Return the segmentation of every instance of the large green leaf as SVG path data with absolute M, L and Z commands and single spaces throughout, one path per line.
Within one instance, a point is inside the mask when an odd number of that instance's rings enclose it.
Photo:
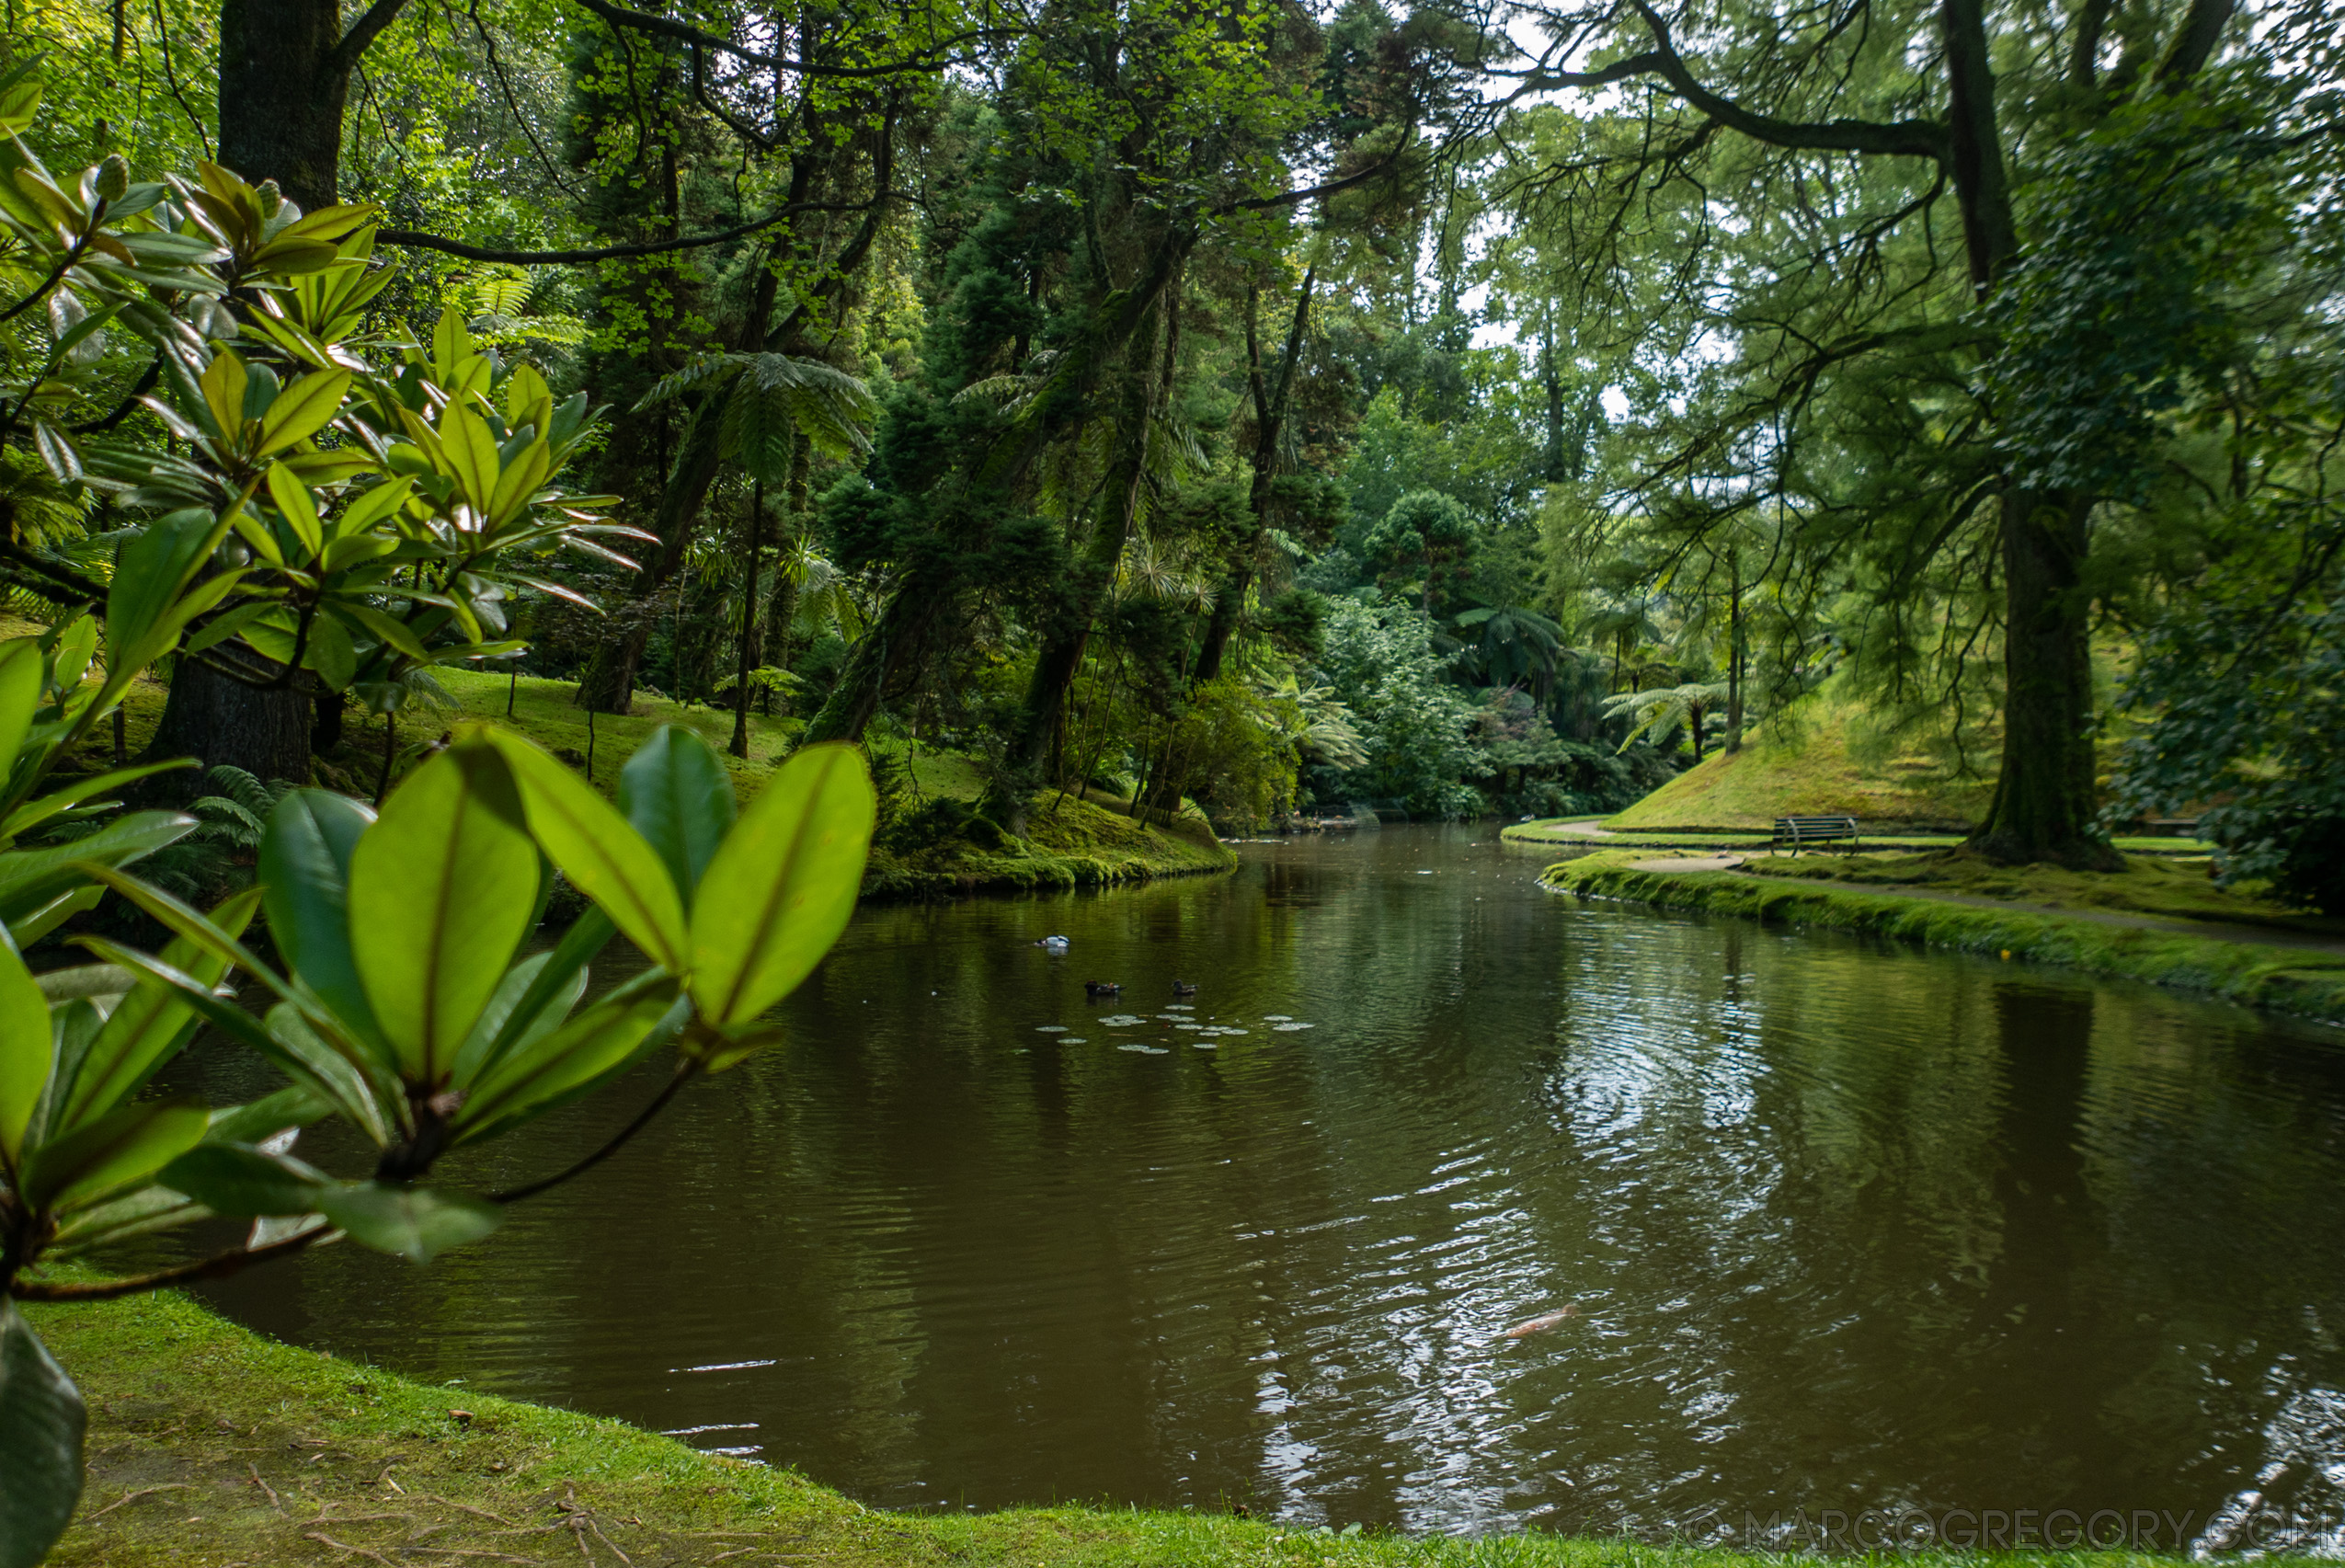
M 702 879 L 691 932 L 691 992 L 703 1019 L 720 1026 L 749 1022 L 779 1001 L 801 982 L 841 934 L 854 907 L 875 818 L 875 795 L 861 751 L 836 744 L 809 747 L 794 755 L 743 813 Z
M 628 820 L 560 761 L 517 736 L 491 731 L 488 741 L 510 769 L 527 813 L 530 829 L 547 855 L 585 896 L 597 904 L 641 951 L 671 972 L 681 972 L 688 937 L 678 887 L 649 844 L 629 826 Z
M 257 866 L 271 935 L 288 968 L 331 1011 L 363 1037 L 375 1035 L 373 1015 L 352 954 L 348 910 L 349 868 L 359 842 L 376 818 L 373 811 L 350 798 L 315 788 L 291 791 L 272 811 L 261 844 Z
M 324 1189 L 315 1208 L 359 1243 L 421 1264 L 448 1249 L 486 1236 L 502 1219 L 498 1208 L 463 1195 L 371 1182 L 333 1185 Z
M 26 803 L 9 815 L 5 823 L 0 823 L 0 837 L 14 838 L 43 821 L 96 796 L 111 794 L 138 780 L 159 773 L 201 766 L 195 759 L 176 759 L 115 770 L 74 781 L 48 795 Z
M 109 591 L 106 622 L 109 668 L 126 666 L 152 642 L 181 590 L 217 543 L 218 521 L 209 510 L 189 508 L 154 521 L 123 546 Z
M 665 863 L 689 912 L 700 881 L 738 814 L 732 781 L 721 757 L 697 735 L 674 726 L 660 726 L 622 769 L 617 793 L 619 808 Z
M 491 1136 L 580 1096 L 643 1054 L 648 1037 L 676 1002 L 679 988 L 674 977 L 655 972 L 638 978 L 539 1038 L 518 1047 L 476 1083 L 455 1118 L 456 1142 L 463 1143 Z
M 36 638 L 25 637 L 0 643 L 0 781 L 4 781 L 24 743 L 41 693 L 43 660 Z
M 199 1025 L 197 1015 L 178 989 L 155 976 L 143 976 L 116 1007 L 84 1059 L 51 1125 L 58 1135 L 65 1134 L 121 1104 L 189 1042 Z M 215 985 L 228 970 L 225 959 L 180 936 L 166 946 L 161 958 L 201 985 Z M 217 906 L 210 918 L 231 936 L 241 936 L 260 899 L 257 890 L 246 890 Z
M 323 1173 L 301 1161 L 244 1144 L 206 1142 L 187 1150 L 163 1169 L 157 1179 L 161 1185 L 183 1194 L 219 1214 L 237 1218 L 289 1216 L 315 1212 L 329 1184 Z
M 145 1180 L 200 1141 L 211 1118 L 200 1100 L 142 1103 L 120 1108 L 27 1154 L 22 1194 L 39 1209 L 97 1202 Z
M 132 863 L 179 839 L 200 825 L 194 818 L 173 812 L 153 811 L 132 814 L 78 840 L 34 850 L 18 850 L 0 856 L 0 920 L 13 921 L 41 908 L 57 895 L 91 880 L 76 863 L 118 866 Z
M 477 1032 L 460 1054 L 456 1073 L 456 1084 L 465 1087 L 511 1050 L 537 1036 L 566 1016 L 586 988 L 589 966 L 617 932 L 602 910 L 590 907 L 576 920 L 558 944 L 540 960 L 516 967 L 500 987 L 500 1000 L 514 976 L 530 969 L 526 990 L 514 1001 L 492 1032 Z M 494 999 L 483 1020 L 499 1013 L 498 1001 Z
M 304 1127 L 334 1113 L 331 1102 L 304 1085 L 291 1085 L 242 1106 L 215 1110 L 206 1139 L 215 1141 L 257 1143 L 290 1128 Z
M 36 1568 L 68 1526 L 79 1499 L 83 1482 L 83 1446 L 87 1414 L 79 1392 L 9 1300 L 0 1299 L 0 1568 Z
M 13 1173 L 28 1127 L 40 1101 L 54 1063 L 54 1041 L 48 1003 L 12 945 L 0 942 L 0 1166 Z
M 390 798 L 378 823 L 362 837 L 351 860 L 349 905 L 352 953 L 376 1020 L 410 1082 L 438 1084 L 489 1000 L 527 929 L 537 887 L 538 852 L 520 825 L 506 771 L 473 746 L 443 752 L 412 774 Z

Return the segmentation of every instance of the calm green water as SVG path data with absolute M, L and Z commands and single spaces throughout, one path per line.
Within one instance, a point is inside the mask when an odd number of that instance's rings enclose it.
M 1249 1507 L 1296 1520 L 1455 1531 L 1523 1527 L 1724 1536 L 1777 1509 L 2166 1510 L 2188 1539 L 2231 1540 L 2253 1514 L 2279 1523 L 2257 1539 L 2335 1544 L 2345 1459 L 2345 1039 L 2160 993 L 1855 940 L 1574 903 L 1531 885 L 1541 858 L 1500 850 L 1493 829 L 1415 828 L 1245 847 L 1238 875 L 1100 895 L 870 910 L 784 1014 L 794 1046 L 693 1093 L 622 1160 L 532 1205 L 498 1236 L 421 1271 L 347 1247 L 231 1282 L 213 1299 L 257 1327 L 415 1375 L 606 1413 L 778 1464 L 888 1506 L 983 1506 L 1066 1499 Z M 445 1173 L 486 1186 L 566 1164 L 620 1121 L 651 1080 Z M 1504 1329 L 1570 1304 L 1575 1315 L 1517 1339 Z M 1087 1003 L 1084 979 L 1122 980 L 1120 999 Z M 1064 958 L 1029 944 L 1050 932 L 1073 940 Z M 1176 975 L 1202 988 L 1168 1017 Z

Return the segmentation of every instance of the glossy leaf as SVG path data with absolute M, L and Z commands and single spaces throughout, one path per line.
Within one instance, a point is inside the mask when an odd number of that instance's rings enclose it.
M 315 372 L 302 377 L 277 397 L 262 419 L 259 443 L 256 455 L 264 456 L 289 449 L 317 432 L 335 418 L 350 388 L 352 372 L 347 371 Z
M 12 765 L 23 745 L 40 698 L 43 681 L 43 661 L 37 639 L 27 637 L 0 642 L 0 764 Z M 5 780 L 5 767 L 0 765 L 0 782 Z
M 36 1568 L 69 1524 L 81 1494 L 86 1412 L 81 1395 L 12 1303 L 0 1298 L 0 1568 Z
M 47 1001 L 12 945 L 0 943 L 0 1167 L 15 1172 L 28 1126 L 40 1104 L 54 1061 L 54 1040 Z
M 316 1210 L 360 1244 L 421 1264 L 451 1248 L 486 1236 L 501 1222 L 501 1211 L 483 1201 L 462 1195 L 377 1183 L 352 1183 L 327 1186 L 321 1195 Z
M 45 1144 L 26 1158 L 22 1193 L 38 1209 L 97 1201 L 142 1182 L 200 1141 L 211 1118 L 200 1101 L 178 1100 L 130 1104 L 96 1119 L 74 1132 Z
M 83 1061 L 51 1124 L 57 1134 L 68 1133 L 126 1101 L 188 1043 L 199 1025 L 197 1015 L 178 989 L 152 975 L 141 978 L 115 1007 Z M 196 984 L 216 984 L 228 972 L 226 960 L 184 937 L 176 936 L 161 954 L 164 962 L 186 973 Z M 257 888 L 230 897 L 212 911 L 212 921 L 232 936 L 241 936 L 261 898 Z
M 18 850 L 0 857 L 0 919 L 14 919 L 41 906 L 61 891 L 92 880 L 85 865 L 120 866 L 135 861 L 179 839 L 199 825 L 193 818 L 172 812 L 140 812 L 110 823 L 96 832 L 66 843 L 32 850 Z
M 617 791 L 619 808 L 663 861 L 689 912 L 701 878 L 738 815 L 732 780 L 721 757 L 694 733 L 674 726 L 660 726 L 623 767 Z
M 454 1122 L 459 1144 L 487 1137 L 578 1097 L 643 1054 L 653 1032 L 675 1004 L 680 989 L 674 977 L 654 973 L 637 979 L 535 1040 L 514 1050 L 475 1084 Z
M 489 731 L 487 740 L 512 773 L 533 835 L 549 857 L 580 891 L 606 912 L 623 933 L 648 956 L 672 972 L 681 972 L 686 960 L 687 931 L 678 889 L 655 851 L 621 814 L 560 761 L 514 734 Z
M 538 883 L 538 853 L 521 828 L 506 770 L 475 746 L 444 751 L 411 774 L 385 805 L 380 820 L 361 837 L 351 858 L 348 898 L 351 953 L 377 1024 L 410 1083 L 437 1083 L 447 1071 L 528 929 Z
M 323 1173 L 301 1161 L 241 1143 L 204 1142 L 179 1155 L 156 1178 L 161 1185 L 183 1194 L 218 1214 L 238 1218 L 298 1215 L 314 1212 L 329 1182 Z
M 790 759 L 743 813 L 701 880 L 691 933 L 692 993 L 703 1020 L 718 1026 L 748 1023 L 779 1001 L 800 983 L 842 932 L 855 903 L 875 817 L 875 795 L 861 751 L 841 744 L 806 747 Z
M 468 1084 L 509 1053 L 567 1013 L 583 991 L 591 962 L 616 933 L 616 928 L 600 909 L 590 907 L 575 921 L 555 948 L 535 964 L 526 988 L 493 1034 L 469 1040 L 459 1059 L 456 1080 L 460 1085 Z M 498 1011 L 493 1000 L 488 1014 Z M 516 973 L 531 965 L 516 966 Z

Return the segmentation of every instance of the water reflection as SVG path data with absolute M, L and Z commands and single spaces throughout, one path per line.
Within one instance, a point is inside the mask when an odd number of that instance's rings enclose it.
M 627 1157 L 534 1205 L 495 1240 L 420 1271 L 346 1250 L 224 1285 L 214 1299 L 271 1332 L 431 1377 L 602 1412 L 784 1464 L 884 1505 L 991 1505 L 1066 1498 L 1251 1506 L 1307 1522 L 1717 1533 L 1796 1508 L 2163 1508 L 2196 1521 L 2278 1506 L 2299 1539 L 2336 1526 L 2345 1427 L 2335 1322 L 2345 1286 L 2338 1213 L 2345 1063 L 2330 1036 L 2181 1000 L 1853 940 L 1576 904 L 1540 894 L 1484 830 L 1405 830 L 1257 848 L 1237 877 L 1092 897 L 869 910 L 784 1015 L 794 1045 L 693 1095 Z M 625 1110 L 576 1111 L 451 1175 L 500 1185 L 566 1163 Z M 1570 1304 L 1575 1315 L 1512 1340 L 1507 1326 Z M 1122 997 L 1087 1004 L 1085 979 L 1121 980 Z M 1046 931 L 1074 939 L 1064 958 L 1029 945 Z M 1204 986 L 1175 1012 L 1173 975 Z

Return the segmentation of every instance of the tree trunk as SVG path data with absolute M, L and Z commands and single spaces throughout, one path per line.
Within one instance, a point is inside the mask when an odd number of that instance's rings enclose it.
M 308 212 L 332 205 L 337 200 L 339 148 L 349 76 L 357 51 L 344 51 L 339 8 L 334 0 L 223 0 L 220 13 L 219 93 L 220 163 L 250 183 L 274 178 L 282 191 Z
M 311 699 L 299 684 L 275 689 L 255 689 L 194 658 L 181 658 L 173 675 L 164 714 L 146 755 L 154 760 L 196 756 L 207 768 L 224 765 L 239 768 L 263 782 L 309 783 L 313 710 Z M 200 775 L 191 773 L 157 775 L 156 793 L 167 797 L 189 797 L 200 792 Z
M 2078 580 L 2086 555 L 2088 500 L 2014 489 L 2002 498 L 2003 556 L 2007 577 L 2006 681 L 2002 764 L 1991 808 L 1970 840 L 1972 847 L 1993 859 L 2012 862 L 2050 861 L 2087 868 L 2122 869 L 2123 864 L 2096 826 L 2094 713 L 2088 635 L 2089 596 Z
M 731 756 L 748 758 L 748 723 L 751 670 L 760 663 L 759 579 L 762 541 L 763 482 L 754 484 L 751 503 L 744 522 L 746 578 L 740 598 L 743 621 L 739 635 L 734 727 L 728 749 Z
M 1730 546 L 1727 558 L 1730 579 L 1729 651 L 1727 727 L 1723 750 L 1729 756 L 1739 752 L 1742 747 L 1744 708 L 1742 595 L 1738 552 Z
M 1265 388 L 1251 298 L 1247 325 L 1250 385 L 1256 407 L 1256 441 L 1249 502 L 1255 527 L 1217 595 L 1195 668 L 1195 681 L 1201 685 L 1218 678 L 1229 642 L 1240 619 L 1267 534 L 1278 447 L 1304 334 L 1315 278 L 1315 267 L 1308 269 L 1299 289 L 1275 391 Z
M 220 13 L 219 163 L 253 184 L 274 178 L 282 193 L 310 212 L 337 202 L 342 119 L 349 71 L 367 43 L 397 14 L 401 0 L 381 0 L 346 37 L 336 0 L 224 0 Z M 234 765 L 263 780 L 308 781 L 312 713 L 306 679 L 275 689 L 254 689 L 194 660 L 182 660 L 174 675 L 150 754 L 157 757 L 196 755 L 211 765 Z M 163 775 L 162 792 L 189 786 L 185 776 Z M 319 739 L 329 740 L 336 727 L 320 716 Z
M 2089 597 L 2080 585 L 2088 549 L 2088 498 L 2048 495 L 2008 484 L 2000 498 L 2000 545 L 2006 589 L 2006 685 L 2003 760 L 1994 803 L 1968 843 L 1988 858 L 2011 862 L 2051 860 L 2073 865 L 2122 866 L 2097 829 L 2088 624 Z M 1944 0 L 1941 15 L 1949 80 L 1950 159 L 1973 291 L 1984 301 L 2018 257 L 2017 229 L 2001 149 L 1982 0 Z
M 659 536 L 660 548 L 636 577 L 630 598 L 639 601 L 656 594 L 675 578 L 683 562 L 703 502 L 719 470 L 719 405 L 710 403 L 695 412 L 660 497 L 651 531 Z M 614 635 L 599 645 L 581 675 L 572 704 L 593 711 L 623 715 L 630 711 L 639 667 L 652 629 L 650 617 L 639 614 L 628 617 Z
M 1064 616 L 1044 639 L 1009 756 L 1013 770 L 1024 776 L 1038 771 L 1058 736 L 1066 698 L 1082 661 L 1091 630 L 1138 514 L 1158 386 L 1158 351 L 1163 347 L 1159 307 L 1151 306 L 1133 339 L 1134 352 L 1122 369 L 1113 452 L 1103 492 L 1104 509 L 1070 582 Z

